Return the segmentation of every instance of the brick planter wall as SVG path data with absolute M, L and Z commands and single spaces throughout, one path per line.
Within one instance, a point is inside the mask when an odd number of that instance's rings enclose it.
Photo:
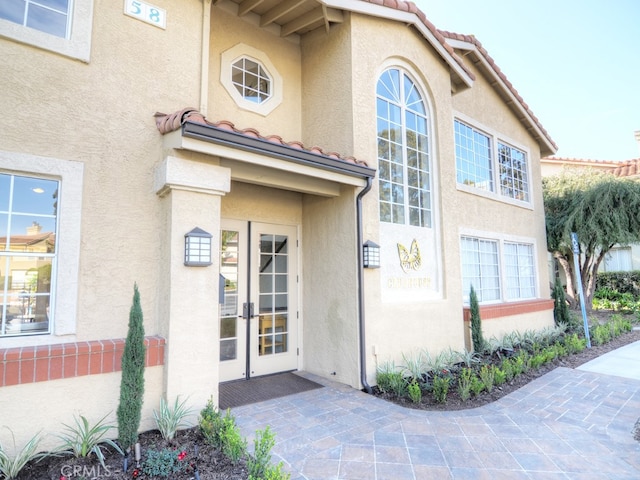
M 108 339 L 110 340 L 89 341 L 58 344 L 0 349 L 0 387 L 6 386 L 99 374 L 121 371 L 121 359 L 126 339 Z M 164 365 L 165 339 L 159 336 L 145 337 L 146 355 L 146 367 Z

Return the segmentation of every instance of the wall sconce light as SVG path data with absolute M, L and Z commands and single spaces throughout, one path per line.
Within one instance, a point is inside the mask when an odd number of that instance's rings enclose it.
M 197 227 L 185 234 L 185 249 L 184 266 L 208 266 L 212 264 L 211 257 L 211 243 L 212 235 L 205 231 Z
M 368 239 L 363 245 L 363 264 L 364 268 L 380 268 L 380 246 L 373 242 Z

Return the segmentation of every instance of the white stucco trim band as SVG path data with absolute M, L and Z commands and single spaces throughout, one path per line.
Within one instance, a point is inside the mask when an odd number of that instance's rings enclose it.
M 171 156 L 167 156 L 161 164 L 156 168 L 154 176 L 154 190 L 161 197 L 165 196 L 170 190 L 175 189 L 222 196 L 230 191 L 230 170 L 220 166 L 186 160 Z

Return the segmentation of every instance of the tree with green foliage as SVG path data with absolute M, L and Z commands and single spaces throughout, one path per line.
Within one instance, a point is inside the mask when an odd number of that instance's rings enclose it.
M 614 245 L 640 242 L 640 183 L 629 179 L 622 179 L 607 173 L 598 172 L 590 169 L 578 170 L 564 170 L 561 174 L 543 179 L 543 190 L 548 249 L 564 271 L 566 278 L 566 297 L 572 307 L 576 308 L 579 304 L 577 278 L 574 265 L 571 237 L 572 232 L 577 233 L 581 251 L 579 263 L 586 308 L 590 310 L 596 285 L 596 276 L 599 265 Z
M 122 370 L 119 405 L 117 411 L 119 442 L 123 449 L 130 449 L 137 441 L 142 409 L 144 389 L 144 376 L 146 349 L 144 342 L 144 334 L 143 317 L 137 284 L 134 284 L 134 290 L 133 303 L 130 310 L 128 332 L 122 357 Z
M 479 353 L 483 351 L 485 342 L 482 335 L 480 311 L 477 295 L 473 286 L 471 286 L 470 295 L 470 318 L 473 349 L 474 351 Z
M 554 308 L 554 315 L 555 325 L 558 326 L 561 324 L 570 325 L 571 319 L 568 305 L 566 299 L 563 285 L 557 278 L 556 280 L 553 292 Z

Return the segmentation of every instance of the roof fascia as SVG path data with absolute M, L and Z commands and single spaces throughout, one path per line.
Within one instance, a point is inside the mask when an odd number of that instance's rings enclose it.
M 471 87 L 474 83 L 474 79 L 470 77 L 433 34 L 415 13 L 402 11 L 387 7 L 357 0 L 318 0 L 323 4 L 329 7 L 372 16 L 393 20 L 412 25 L 421 33 L 467 87 Z
M 360 179 L 375 178 L 376 170 L 366 166 L 360 165 L 294 148 L 241 134 L 194 122 L 186 121 L 182 126 L 181 133 L 182 137 L 200 140 L 233 149 L 269 157 L 307 167 L 323 170 L 344 176 L 353 177 Z
M 507 105 L 514 107 L 520 115 L 519 120 L 525 119 L 527 124 L 529 125 L 528 130 L 535 132 L 534 138 L 540 138 L 544 146 L 541 150 L 541 156 L 550 155 L 554 154 L 557 150 L 550 138 L 539 128 L 537 122 L 523 106 L 521 102 L 513 93 L 501 77 L 497 73 L 481 51 L 472 43 L 459 40 L 446 38 L 446 40 L 452 48 L 464 50 L 475 55 L 481 63 L 485 72 L 491 77 L 491 85 L 500 85 L 500 89 L 508 98 Z

